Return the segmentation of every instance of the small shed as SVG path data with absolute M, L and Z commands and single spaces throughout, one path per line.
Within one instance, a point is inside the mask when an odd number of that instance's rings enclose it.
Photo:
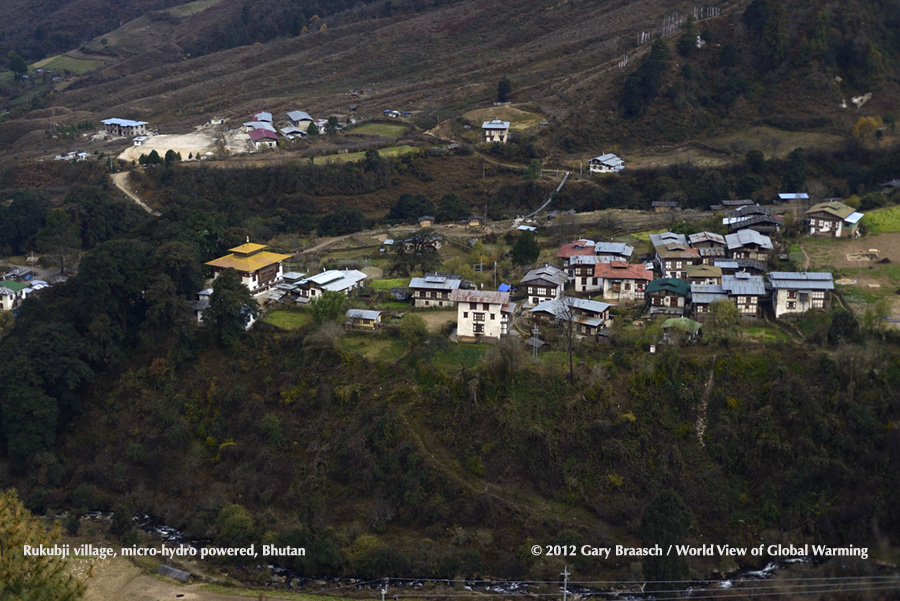
M 381 324 L 382 316 L 382 312 L 373 310 L 349 309 L 346 314 L 347 319 L 344 324 L 349 327 L 367 330 L 374 330 Z

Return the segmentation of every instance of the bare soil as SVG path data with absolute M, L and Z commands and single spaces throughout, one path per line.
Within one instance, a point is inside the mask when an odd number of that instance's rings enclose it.
M 154 149 L 162 157 L 170 149 L 181 154 L 184 161 L 190 155 L 197 156 L 209 152 L 216 152 L 217 135 L 210 130 L 202 130 L 187 134 L 170 134 L 151 136 L 140 146 L 129 146 L 118 156 L 119 160 L 129 161 L 137 161 L 143 153 L 149 155 Z

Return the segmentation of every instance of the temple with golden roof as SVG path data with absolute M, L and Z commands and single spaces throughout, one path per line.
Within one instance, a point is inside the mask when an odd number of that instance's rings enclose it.
M 259 294 L 267 290 L 281 279 L 283 274 L 282 262 L 292 256 L 266 251 L 267 245 L 248 243 L 230 249 L 230 254 L 205 263 L 214 269 L 214 277 L 217 277 L 228 268 L 232 268 L 236 270 L 241 278 L 242 283 L 254 294 Z

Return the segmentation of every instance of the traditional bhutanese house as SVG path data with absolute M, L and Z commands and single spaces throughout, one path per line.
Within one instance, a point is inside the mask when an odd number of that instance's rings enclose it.
M 602 291 L 604 299 L 620 301 L 643 301 L 645 297 L 645 291 L 648 285 L 653 279 L 653 271 L 644 264 L 631 264 L 621 261 L 608 262 L 594 265 L 594 276 L 602 282 Z
M 674 211 L 679 209 L 679 204 L 674 201 L 660 201 L 662 200 L 652 202 L 651 205 L 653 212 L 667 212 Z
M 569 297 L 562 297 L 556 300 L 543 302 L 530 310 L 530 315 L 536 319 L 555 324 L 573 321 L 576 335 L 580 337 L 596 337 L 602 329 L 606 328 L 610 319 L 609 309 L 612 305 L 608 303 Z
M 142 136 L 147 134 L 146 130 L 147 122 L 115 118 L 111 118 L 102 121 L 106 133 L 110 135 L 133 138 L 136 136 Z
M 710 210 L 714 212 L 719 211 L 735 209 L 742 206 L 747 206 L 756 204 L 753 200 L 747 199 L 740 199 L 736 200 L 723 200 L 719 203 L 714 205 L 710 205 Z
M 277 130 L 273 124 L 269 122 L 259 121 L 252 121 L 250 122 L 245 122 L 243 126 L 246 133 L 249 133 L 255 130 L 263 130 L 272 132 L 277 134 Z
M 351 309 L 346 312 L 345 326 L 358 329 L 369 330 L 375 330 L 381 323 L 382 315 L 382 311 L 371 310 Z
M 208 288 L 202 290 L 197 293 L 197 300 L 192 303 L 192 309 L 198 323 L 201 323 L 203 315 L 208 308 L 210 303 L 210 298 L 213 292 L 212 288 Z
M 722 268 L 709 265 L 699 264 L 688 267 L 686 273 L 686 279 L 692 284 L 705 284 L 709 285 L 720 284 L 722 280 Z
M 805 212 L 809 223 L 809 235 L 823 235 L 837 238 L 858 235 L 858 226 L 863 214 L 855 211 L 852 207 L 836 200 L 818 203 Z
M 725 259 L 727 255 L 725 247 L 720 247 L 706 247 L 696 248 L 703 264 L 708 265 L 714 265 L 719 260 Z
M 728 301 L 729 299 L 728 294 L 720 284 L 692 284 L 690 290 L 693 315 L 698 319 L 703 319 L 710 314 L 709 308 L 712 303 L 723 300 Z
M 297 303 L 308 303 L 320 296 L 325 291 L 341 292 L 348 296 L 353 290 L 363 287 L 367 276 L 358 270 L 329 270 L 301 280 L 297 284 L 298 294 Z
M 777 202 L 782 203 L 786 202 L 803 201 L 808 201 L 810 196 L 806 193 L 779 193 L 778 195 Z
M 434 308 L 439 307 L 451 307 L 456 304 L 450 300 L 451 293 L 462 286 L 462 277 L 453 275 L 427 274 L 423 277 L 413 277 L 408 286 L 409 291 L 414 301 L 414 307 Z
M 458 312 L 457 327 L 457 340 L 461 342 L 470 342 L 485 341 L 494 342 L 509 334 L 511 316 L 515 309 L 515 304 L 509 300 L 509 293 L 496 291 L 466 290 L 458 289 L 451 292 L 450 300 L 456 303 Z
M 297 127 L 291 126 L 280 128 L 279 132 L 288 140 L 293 140 L 296 138 L 301 138 L 307 135 L 305 130 Z
M 232 268 L 237 271 L 243 284 L 255 295 L 263 293 L 282 278 L 283 273 L 282 262 L 292 255 L 281 254 L 265 251 L 267 245 L 247 243 L 231 249 L 231 254 L 227 255 L 206 263 L 214 269 L 214 277 L 217 277 L 227 269 Z
M 761 305 L 766 295 L 766 288 L 762 276 L 742 272 L 731 276 L 722 276 L 722 288 L 727 292 L 728 296 L 736 305 L 741 317 L 750 317 L 757 318 L 762 317 Z
M 661 273 L 664 278 L 677 278 L 686 279 L 687 268 L 691 266 L 700 264 L 702 261 L 697 250 L 688 247 L 682 244 L 672 242 L 657 248 L 657 264 Z
M 418 222 L 420 227 L 426 228 L 434 226 L 434 220 L 435 220 L 434 216 L 427 215 L 425 216 L 419 217 Z
M 526 306 L 533 306 L 549 300 L 554 300 L 562 296 L 567 276 L 565 271 L 551 265 L 546 264 L 530 271 L 520 280 L 519 289 L 527 290 Z
M 284 273 L 281 282 L 277 284 L 267 293 L 266 297 L 270 300 L 283 304 L 294 303 L 300 295 L 300 291 L 299 282 L 304 279 L 306 274 L 292 271 Z
M 482 227 L 484 224 L 484 218 L 480 216 L 476 215 L 471 215 L 467 221 L 467 227 Z
M 279 137 L 276 133 L 263 129 L 254 129 L 249 132 L 249 135 L 251 142 L 257 150 L 265 148 L 275 148 L 277 145 Z
M 483 141 L 486 143 L 498 143 L 505 144 L 508 140 L 509 134 L 510 122 L 495 119 L 490 121 L 485 121 L 482 126 L 483 132 Z
M 572 243 L 563 244 L 557 253 L 556 257 L 563 260 L 563 266 L 568 268 L 572 257 L 581 256 L 596 256 L 595 245 L 595 241 L 582 239 L 577 240 Z
M 261 122 L 265 122 L 272 123 L 273 117 L 271 113 L 267 112 L 260 112 L 253 115 L 253 121 Z
M 695 249 L 706 248 L 725 248 L 727 244 L 725 237 L 719 234 L 706 231 L 692 234 L 688 237 L 690 246 Z
M 314 122 L 314 120 L 308 113 L 301 111 L 292 111 L 287 113 L 287 116 L 292 126 L 300 129 L 306 132 L 310 124 Z
M 602 286 L 602 281 L 594 275 L 596 265 L 612 261 L 611 257 L 602 257 L 592 254 L 590 255 L 577 255 L 569 257 L 567 261 L 568 265 L 565 270 L 569 278 L 573 283 L 573 289 L 577 291 L 586 292 L 600 290 Z
M 612 153 L 607 153 L 590 159 L 589 164 L 590 173 L 617 173 L 625 168 L 624 160 Z
M 690 285 L 687 281 L 675 278 L 664 278 L 651 281 L 646 290 L 645 295 L 647 303 L 650 308 L 650 314 L 683 315 L 688 302 L 688 296 L 690 292 Z
M 752 229 L 743 229 L 726 236 L 726 240 L 729 254 L 733 259 L 749 259 L 765 263 L 773 250 L 773 245 L 770 238 Z
M 677 317 L 667 319 L 663 322 L 662 327 L 664 332 L 663 343 L 673 343 L 682 337 L 686 337 L 690 339 L 695 339 L 699 337 L 703 326 L 703 324 L 684 317 Z
M 27 284 L 11 280 L 4 280 L 0 282 L 0 310 L 9 311 L 19 304 L 24 297 L 24 291 L 28 288 Z
M 772 291 L 772 301 L 776 318 L 788 315 L 799 315 L 814 309 L 827 309 L 830 305 L 830 291 L 834 289 L 832 274 L 825 272 L 770 272 L 768 276 Z
M 727 225 L 731 234 L 744 229 L 752 229 L 765 234 L 775 234 L 781 227 L 782 223 L 780 218 L 773 215 L 772 209 L 768 207 L 762 207 L 758 205 L 744 206 L 728 213 L 727 217 L 723 218 L 723 224 Z

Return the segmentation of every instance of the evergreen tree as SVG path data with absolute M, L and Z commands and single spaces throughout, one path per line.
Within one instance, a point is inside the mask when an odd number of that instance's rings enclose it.
M 316 136 L 320 134 L 320 132 L 319 127 L 315 124 L 317 123 L 310 123 L 307 130 L 307 135 L 312 136 Z
M 344 293 L 336 291 L 326 291 L 309 303 L 313 318 L 319 324 L 331 321 L 340 321 L 344 316 L 348 299 Z
M 500 79 L 498 83 L 498 88 L 497 97 L 499 102 L 508 102 L 512 90 L 511 81 L 505 77 Z
M 46 225 L 37 235 L 37 247 L 39 252 L 54 256 L 62 272 L 66 273 L 67 268 L 76 258 L 81 245 L 81 238 L 79 228 L 62 209 L 56 209 L 48 216 Z
M 806 161 L 805 150 L 802 148 L 795 148 L 789 155 L 786 169 L 782 183 L 782 190 L 785 192 L 800 192 L 804 190 L 806 185 Z
M 651 547 L 658 544 L 663 549 L 667 549 L 670 545 L 683 544 L 689 530 L 692 518 L 690 511 L 678 494 L 670 489 L 666 489 L 657 494 L 645 510 L 640 523 L 639 531 L 644 547 Z M 689 575 L 689 568 L 685 557 L 674 554 L 659 556 L 646 556 L 642 565 L 644 579 L 651 581 L 674 581 L 686 579 Z M 658 583 L 653 586 L 660 589 L 672 589 L 679 588 L 677 584 Z
M 518 238 L 511 252 L 511 257 L 514 263 L 518 265 L 528 265 L 534 263 L 540 254 L 540 250 L 534 235 L 531 231 L 526 231 Z
M 329 135 L 335 134 L 338 130 L 340 125 L 338 118 L 335 116 L 330 116 L 327 121 L 325 128 L 325 133 Z
M 9 68 L 14 74 L 14 78 L 18 80 L 27 73 L 28 68 L 24 58 L 13 52 L 10 56 Z
M 85 595 L 85 583 L 72 575 L 67 567 L 65 558 L 54 556 L 34 556 L 24 554 L 24 546 L 52 545 L 59 540 L 59 529 L 48 533 L 22 504 L 14 490 L 10 490 L 0 495 L 0 599 L 28 601 L 75 601 Z
M 251 295 L 249 289 L 242 283 L 238 274 L 234 269 L 229 268 L 215 279 L 209 307 L 204 314 L 203 321 L 213 329 L 218 340 L 223 346 L 230 346 L 245 330 L 251 319 L 258 317 L 261 311 L 259 305 Z

